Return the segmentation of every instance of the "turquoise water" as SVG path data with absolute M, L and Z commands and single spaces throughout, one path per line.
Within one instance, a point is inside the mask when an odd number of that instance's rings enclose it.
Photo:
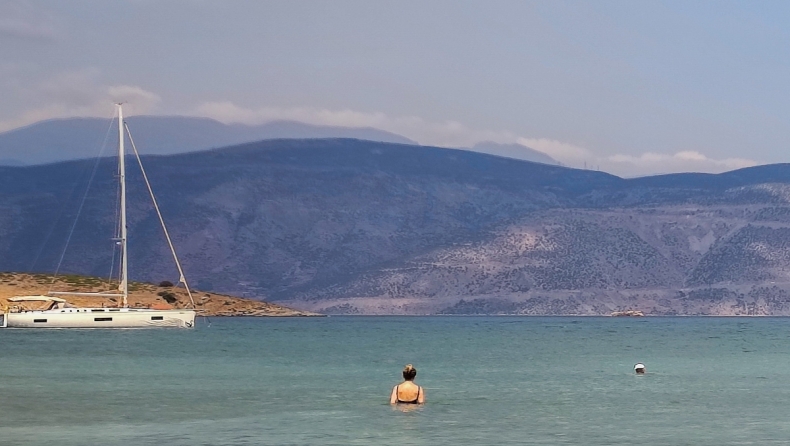
M 764 318 L 378 317 L 334 317 L 310 319 L 216 319 L 193 330 L 0 330 L 0 445 L 277 445 L 324 444 L 461 445 L 484 444 L 572 445 L 745 445 L 786 444 L 790 438 L 790 319 Z M 418 370 L 417 382 L 425 387 L 428 405 L 411 411 L 394 409 L 387 404 L 389 393 L 405 363 L 414 363 Z M 649 375 L 636 377 L 631 369 L 636 362 L 645 362 Z

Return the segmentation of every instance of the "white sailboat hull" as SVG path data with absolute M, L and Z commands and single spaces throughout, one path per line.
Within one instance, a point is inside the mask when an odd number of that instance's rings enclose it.
M 105 308 L 71 308 L 63 309 L 32 311 L 25 311 L 17 313 L 6 313 L 1 316 L 4 320 L 0 324 L 8 328 L 155 328 L 159 327 L 190 328 L 194 327 L 196 312 L 192 310 L 185 309 L 161 310 L 126 308 L 113 309 Z

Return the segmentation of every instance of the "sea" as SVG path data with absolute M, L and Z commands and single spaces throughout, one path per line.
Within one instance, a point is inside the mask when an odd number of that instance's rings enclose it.
M 313 318 L 200 318 L 196 329 L 116 330 L 0 330 L 0 445 L 675 445 L 787 445 L 790 441 L 790 319 L 763 317 L 656 317 L 634 318 L 574 317 L 341 317 Z M 418 369 L 416 382 L 425 388 L 425 406 L 389 406 L 388 397 L 407 362 Z M 632 368 L 637 361 L 646 364 L 648 374 L 637 377 Z

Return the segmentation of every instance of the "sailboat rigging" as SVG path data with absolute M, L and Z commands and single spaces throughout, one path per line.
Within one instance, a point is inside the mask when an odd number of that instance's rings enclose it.
M 49 302 L 48 308 L 43 310 L 7 310 L 4 314 L 0 314 L 0 327 L 6 328 L 142 328 L 169 327 L 190 328 L 194 326 L 196 312 L 193 298 L 174 247 L 138 152 L 128 128 L 123 120 L 122 104 L 116 104 L 118 112 L 118 130 L 119 134 L 118 165 L 120 188 L 120 229 L 117 241 L 120 247 L 120 274 L 117 292 L 50 292 L 46 295 L 10 297 L 8 302 Z M 128 135 L 135 155 L 179 273 L 179 283 L 183 284 L 192 305 L 192 309 L 158 309 L 129 307 L 128 300 L 129 291 L 128 272 L 126 194 L 126 170 L 125 161 L 126 151 L 124 145 L 125 135 Z M 118 308 L 76 307 L 60 297 L 65 295 L 111 297 L 122 298 Z

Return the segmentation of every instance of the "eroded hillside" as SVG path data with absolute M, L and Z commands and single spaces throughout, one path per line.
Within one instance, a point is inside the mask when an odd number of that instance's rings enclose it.
M 491 233 L 489 239 L 434 251 L 418 257 L 403 267 L 372 272 L 339 289 L 328 289 L 317 299 L 311 296 L 300 306 L 323 309 L 330 312 L 484 314 L 601 314 L 637 308 L 648 314 L 789 314 L 787 241 L 790 237 L 783 223 L 755 222 L 753 217 L 767 208 L 667 207 L 646 209 L 572 210 L 554 210 L 539 212 Z M 351 296 L 345 299 L 332 299 L 333 295 Z

